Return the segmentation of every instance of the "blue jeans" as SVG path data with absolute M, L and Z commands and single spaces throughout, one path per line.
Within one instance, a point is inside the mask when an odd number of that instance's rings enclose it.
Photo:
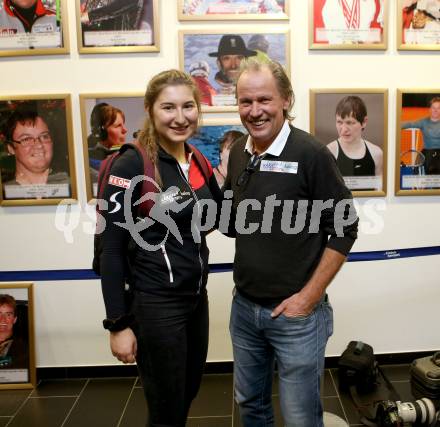
M 321 301 L 308 316 L 288 318 L 282 314 L 273 320 L 270 315 L 274 307 L 263 307 L 250 301 L 237 292 L 233 299 L 230 322 L 230 331 L 233 344 L 235 399 L 239 406 L 243 427 L 274 427 L 274 418 L 271 398 L 275 359 L 277 363 L 279 378 L 279 393 L 282 414 L 286 427 L 323 427 L 322 408 L 320 397 L 320 382 L 324 368 L 325 346 L 333 331 L 333 313 L 329 301 Z

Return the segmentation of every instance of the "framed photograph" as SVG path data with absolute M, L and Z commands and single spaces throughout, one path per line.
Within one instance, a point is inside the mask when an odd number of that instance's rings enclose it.
M 388 4 L 390 0 L 309 0 L 309 49 L 347 49 L 356 50 L 360 49 L 371 50 L 387 50 L 388 12 Z
M 386 89 L 311 89 L 310 94 L 310 130 L 318 139 L 325 144 L 335 158 L 338 167 L 348 188 L 352 191 L 355 197 L 361 197 L 382 196 L 386 195 L 387 171 L 387 147 L 388 125 L 387 121 L 388 93 Z
M 0 97 L 0 183 L 1 187 L 0 198 L 0 205 L 4 206 L 21 205 L 55 205 L 62 201 L 66 203 L 74 203 L 77 197 L 72 126 L 71 97 L 67 93 L 57 95 L 47 95 Z
M 440 50 L 440 8 L 439 1 L 435 0 L 397 0 L 397 46 L 399 50 Z
M 203 117 L 203 124 L 199 129 L 198 133 L 188 141 L 195 146 L 205 155 L 212 165 L 214 169 L 214 174 L 220 187 L 222 187 L 226 177 L 229 153 L 235 142 L 248 132 L 241 123 L 239 119 L 226 119 L 212 118 L 206 113 Z
M 288 10 L 288 0 L 230 0 L 178 0 L 178 16 L 180 20 L 262 20 L 285 20 L 289 19 Z
M 397 97 L 396 162 L 395 191 L 396 195 L 440 195 L 440 90 L 422 89 L 424 90 L 398 90 Z
M 35 387 L 36 381 L 33 312 L 33 288 L 31 283 L 2 283 L 0 286 L 0 389 L 26 389 Z
M 158 16 L 159 0 L 76 0 L 77 27 L 78 47 L 80 53 L 117 53 L 140 52 L 159 52 L 159 23 Z
M 69 46 L 66 9 L 68 0 L 6 0 L 0 2 L 0 56 L 43 55 L 64 54 L 69 52 Z
M 106 157 L 116 151 L 126 142 L 132 142 L 136 139 L 138 131 L 142 128 L 145 117 L 144 104 L 144 94 L 138 93 L 125 93 L 123 94 L 80 94 L 80 101 L 84 159 L 86 179 L 87 197 L 89 201 L 97 196 L 97 181 L 100 164 Z
M 289 44 L 289 32 L 287 27 L 274 29 L 270 31 L 266 30 L 245 29 L 243 25 L 237 30 L 222 31 L 206 30 L 180 30 L 179 35 L 179 50 L 180 68 L 188 72 L 193 78 L 200 90 L 202 97 L 202 103 L 204 111 L 236 111 L 235 85 L 241 61 L 247 57 L 255 56 L 263 61 L 276 60 L 282 64 L 290 75 Z

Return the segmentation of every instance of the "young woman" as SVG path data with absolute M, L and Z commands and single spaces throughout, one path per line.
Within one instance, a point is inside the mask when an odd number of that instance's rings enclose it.
M 89 153 L 89 157 L 91 165 L 94 169 L 99 169 L 99 163 L 115 150 L 118 150 L 126 141 L 127 128 L 125 126 L 125 115 L 123 111 L 118 108 L 106 103 L 97 103 L 94 107 L 91 113 L 90 118 L 91 133 L 88 137 Z
M 149 409 L 149 426 L 184 426 L 191 403 L 198 391 L 207 354 L 208 336 L 208 303 L 206 289 L 208 269 L 208 251 L 204 231 L 197 240 L 195 219 L 202 211 L 200 201 L 220 201 L 221 194 L 209 163 L 209 178 L 207 183 L 201 168 L 186 141 L 196 132 L 201 110 L 198 91 L 190 76 L 178 70 L 170 70 L 158 74 L 149 81 L 144 101 L 147 114 L 145 125 L 139 136 L 139 142 L 155 166 L 155 181 L 160 188 L 154 208 L 163 213 L 140 223 L 143 228 L 128 256 L 128 244 L 135 231 L 126 228 L 127 218 L 131 215 L 136 220 L 136 208 L 133 204 L 141 197 L 140 190 L 142 184 L 136 185 L 137 176 L 144 174 L 143 165 L 134 149 L 126 150 L 112 166 L 109 182 L 104 191 L 104 198 L 109 204 L 105 215 L 106 227 L 102 235 L 103 251 L 101 257 L 102 287 L 107 317 L 103 324 L 110 332 L 110 343 L 112 354 L 124 363 L 137 363 Z M 130 263 L 130 285 L 133 296 L 131 304 L 127 303 L 124 290 L 128 259 Z M 131 204 L 125 203 L 125 192 L 132 192 Z
M 381 148 L 363 138 L 363 132 L 366 127 L 368 119 L 366 106 L 363 100 L 357 96 L 347 96 L 340 101 L 336 107 L 335 115 L 336 117 L 336 127 L 338 134 L 338 139 L 330 142 L 327 146 L 335 158 L 339 169 L 343 176 L 378 176 L 382 175 L 383 161 L 383 152 Z

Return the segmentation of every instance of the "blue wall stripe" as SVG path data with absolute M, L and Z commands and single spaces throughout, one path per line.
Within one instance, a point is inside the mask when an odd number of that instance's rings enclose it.
M 96 279 L 99 277 L 90 269 L 76 269 L 72 270 L 45 270 L 23 271 L 0 271 L 0 282 L 28 281 L 32 282 L 41 281 L 56 281 L 79 280 L 89 280 Z M 434 246 L 430 247 L 412 248 L 381 251 L 358 252 L 350 253 L 348 257 L 348 262 L 374 261 L 389 260 L 400 258 L 418 257 L 436 255 L 440 255 L 440 246 Z M 210 272 L 213 273 L 227 272 L 232 271 L 233 263 L 217 263 L 215 264 L 210 264 Z

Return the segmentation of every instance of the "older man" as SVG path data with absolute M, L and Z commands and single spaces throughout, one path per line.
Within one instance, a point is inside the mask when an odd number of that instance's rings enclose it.
M 235 91 L 235 83 L 237 79 L 241 61 L 245 58 L 257 55 L 256 51 L 247 49 L 243 38 L 239 35 L 223 35 L 220 40 L 217 52 L 208 53 L 210 57 L 216 57 L 219 70 L 214 77 L 219 86 L 217 90 L 218 93 L 227 94 L 233 94 Z
M 0 344 L 3 351 L 5 342 L 12 338 L 13 331 L 13 327 L 17 319 L 16 312 L 16 303 L 14 298 L 10 295 L 2 294 L 0 297 Z
M 21 340 L 14 338 L 13 333 L 14 326 L 17 321 L 17 306 L 15 298 L 7 294 L 0 294 L 0 368 L 5 368 L 9 369 L 14 368 L 27 368 L 27 348 Z
M 243 66 L 237 82 L 237 98 L 240 117 L 249 134 L 233 146 L 229 158 L 227 178 L 224 187 L 226 199 L 232 197 L 235 218 L 236 250 L 234 265 L 234 278 L 236 289 L 232 305 L 230 327 L 234 357 L 235 398 L 239 406 L 244 427 L 269 427 L 274 425 L 271 395 L 274 361 L 278 364 L 280 402 L 285 425 L 289 427 L 319 427 L 323 425 L 320 395 L 320 380 L 323 372 L 325 347 L 333 327 L 332 311 L 325 290 L 342 265 L 357 236 L 357 217 L 353 207 L 351 193 L 346 187 L 329 150 L 310 135 L 288 124 L 294 96 L 291 84 L 281 65 L 277 63 L 263 64 L 251 58 Z

